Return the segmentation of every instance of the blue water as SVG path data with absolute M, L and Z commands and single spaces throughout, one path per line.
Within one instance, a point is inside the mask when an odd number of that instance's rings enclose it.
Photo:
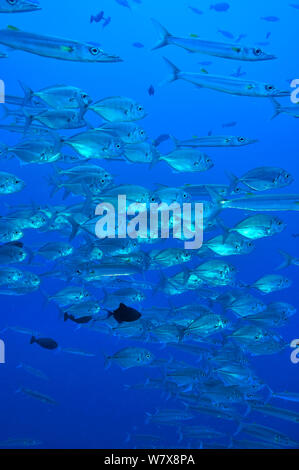
M 1 61 L 0 78 L 4 80 L 7 94 L 23 96 L 17 80 L 25 81 L 34 91 L 55 84 L 70 84 L 86 90 L 95 100 L 109 96 L 128 96 L 143 104 L 149 115 L 141 122 L 151 139 L 168 132 L 180 139 L 190 138 L 194 135 L 223 134 L 245 135 L 259 140 L 258 144 L 247 147 L 205 150 L 213 159 L 215 167 L 207 172 L 174 174 L 163 161 L 150 170 L 147 165 L 98 162 L 115 175 L 116 184 L 140 184 L 153 189 L 157 183 L 175 186 L 191 183 L 227 183 L 226 170 L 240 175 L 257 166 L 282 166 L 296 178 L 290 188 L 282 189 L 280 193 L 299 193 L 297 153 L 298 149 L 298 122 L 290 116 L 281 115 L 272 121 L 273 107 L 268 99 L 233 96 L 209 90 L 202 90 L 182 81 L 159 87 L 168 72 L 161 56 L 166 56 L 186 71 L 200 71 L 199 62 L 211 60 L 212 64 L 204 67 L 211 73 L 228 76 L 241 65 L 246 77 L 275 84 L 279 88 L 288 90 L 290 80 L 298 77 L 298 53 L 296 41 L 299 12 L 282 1 L 268 2 L 231 0 L 228 12 L 219 12 L 208 9 L 212 1 L 144 0 L 139 4 L 129 0 L 131 11 L 112 0 L 75 2 L 68 0 L 41 0 L 41 12 L 0 16 L 1 26 L 11 24 L 27 31 L 101 43 L 105 50 L 114 52 L 123 58 L 124 62 L 113 64 L 95 64 L 64 62 L 15 51 Z M 146 412 L 154 413 L 156 409 L 182 407 L 181 403 L 172 399 L 167 401 L 161 390 L 126 390 L 123 384 L 145 383 L 147 376 L 158 377 L 158 370 L 148 368 L 134 368 L 123 372 L 116 364 L 105 371 L 103 354 L 112 354 L 123 347 L 141 344 L 83 328 L 77 329 L 75 324 L 63 322 L 54 303 L 44 306 L 44 295 L 38 290 L 28 296 L 0 296 L 0 329 L 10 326 L 18 326 L 38 331 L 43 336 L 54 338 L 61 347 L 79 349 L 96 353 L 92 358 L 76 356 L 46 350 L 29 344 L 29 337 L 10 330 L 0 334 L 6 345 L 6 363 L 0 367 L 0 441 L 31 438 L 41 441 L 42 448 L 128 448 L 143 445 L 125 440 L 128 433 L 161 435 L 161 447 L 180 446 L 175 428 L 145 424 Z M 277 55 L 277 60 L 257 63 L 231 61 L 187 52 L 173 46 L 154 52 L 150 50 L 158 37 L 151 21 L 152 16 L 178 36 L 193 34 L 213 40 L 226 40 L 216 31 L 225 29 L 237 36 L 242 33 L 247 34 L 244 43 L 253 44 L 264 41 L 267 33 L 272 32 L 267 49 Z M 274 237 L 257 241 L 255 250 L 249 255 L 229 257 L 228 261 L 237 267 L 239 279 L 249 284 L 265 274 L 270 274 L 281 260 L 278 250 L 283 249 L 298 257 L 298 239 L 291 235 L 299 233 L 297 212 L 276 213 L 288 224 L 286 230 Z M 0 170 L 17 174 L 28 184 L 21 193 L 1 197 L 1 213 L 18 204 L 35 202 L 40 205 L 70 204 L 81 199 L 70 197 L 65 203 L 60 192 L 51 199 L 46 177 L 52 173 L 51 165 L 23 165 L 16 158 L 0 161 Z M 279 354 L 251 358 L 251 365 L 256 374 L 275 391 L 299 392 L 298 376 L 299 366 L 290 361 L 291 348 L 287 348 Z M 263 297 L 266 302 L 283 301 L 298 307 L 298 267 L 292 266 L 281 272 L 293 280 L 292 288 Z M 290 422 L 251 413 L 246 419 L 277 429 L 299 442 L 298 426 Z M 197 415 L 194 424 L 207 424 L 230 435 L 235 432 L 237 424 L 229 421 L 213 420 L 206 415 Z M 150 342 L 144 345 L 159 357 L 167 358 L 170 354 L 195 366 L 194 358 Z M 25 246 L 38 246 L 59 236 L 27 230 L 23 239 Z M 22 386 L 45 393 L 57 401 L 57 406 L 48 405 L 16 392 Z M 299 336 L 298 316 L 294 315 L 286 326 L 278 330 L 288 343 Z M 21 361 L 46 373 L 50 379 L 47 383 L 16 367 Z M 41 288 L 51 295 L 66 284 L 54 278 L 45 278 Z M 90 24 L 90 16 L 102 10 L 113 19 L 104 30 L 99 22 Z M 231 226 L 247 214 L 237 210 L 227 210 L 223 215 L 226 224 Z M 166 299 L 160 295 L 149 295 L 140 308 L 160 306 Z M 0 131 L 0 141 L 13 146 L 21 136 Z M 37 273 L 51 269 L 39 257 L 30 269 Z M 272 400 L 271 404 L 298 411 L 298 404 Z M 179 298 L 179 304 L 195 301 L 194 297 L 189 293 Z M 268 16 L 277 16 L 281 21 L 271 23 L 259 19 Z M 187 6 L 195 6 L 204 11 L 203 15 L 195 15 Z M 90 112 L 89 120 L 94 126 L 102 120 Z M 157 92 L 153 97 L 147 95 L 151 84 Z M 223 128 L 222 124 L 237 122 L 234 128 Z M 159 273 L 155 272 L 150 278 L 159 283 Z M 144 44 L 144 48 L 132 47 L 135 42 Z M 291 105 L 286 97 L 282 102 Z M 175 268 L 166 273 L 178 272 Z

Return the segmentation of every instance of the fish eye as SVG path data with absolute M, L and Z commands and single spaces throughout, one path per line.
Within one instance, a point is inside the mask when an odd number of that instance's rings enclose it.
M 272 91 L 276 88 L 272 85 L 266 85 L 265 88 L 267 91 Z
M 7 3 L 11 5 L 15 5 L 17 2 L 17 0 L 7 0 Z
M 116 144 L 116 148 L 119 149 L 121 148 L 120 144 Z
M 143 107 L 139 105 L 137 108 L 137 109 L 139 112 L 143 111 Z
M 254 53 L 256 56 L 260 56 L 262 54 L 262 50 L 259 48 L 255 49 L 254 48 Z
M 144 130 L 140 130 L 140 135 L 144 135 Z
M 89 50 L 91 54 L 95 56 L 96 55 L 98 55 L 101 51 L 102 50 L 96 47 L 90 47 Z
M 245 138 L 243 137 L 239 137 L 238 140 L 240 142 L 244 142 L 245 140 Z

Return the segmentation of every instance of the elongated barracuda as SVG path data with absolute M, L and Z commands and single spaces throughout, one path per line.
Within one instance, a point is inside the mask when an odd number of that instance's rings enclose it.
M 9 26 L 8 28 L 0 31 L 0 43 L 10 48 L 20 50 L 41 56 L 63 60 L 82 62 L 120 62 L 121 60 L 119 56 L 106 53 L 97 45 L 89 43 L 84 43 L 72 40 L 46 36 L 22 31 L 15 27 Z
M 223 200 L 219 202 L 223 208 L 242 209 L 252 211 L 299 211 L 299 194 L 270 194 L 268 195 L 255 195 L 229 200 Z
M 0 0 L 0 13 L 21 13 L 34 11 L 42 9 L 41 8 L 38 1 L 32 0 Z
M 183 72 L 174 64 L 164 57 L 164 59 L 172 72 L 166 82 L 172 82 L 180 79 L 191 83 L 200 88 L 207 88 L 226 93 L 235 95 L 257 97 L 275 97 L 290 96 L 290 91 L 281 91 L 272 84 L 253 81 L 254 80 L 243 80 L 238 78 L 213 75 L 206 73 L 195 73 Z
M 161 48 L 168 45 L 174 45 L 193 53 L 199 53 L 230 59 L 246 61 L 259 61 L 275 59 L 274 55 L 265 53 L 260 47 L 248 47 L 237 44 L 225 43 L 214 41 L 209 41 L 197 38 L 182 38 L 176 37 L 169 33 L 160 23 L 153 19 L 151 19 L 160 36 L 159 40 L 153 50 Z

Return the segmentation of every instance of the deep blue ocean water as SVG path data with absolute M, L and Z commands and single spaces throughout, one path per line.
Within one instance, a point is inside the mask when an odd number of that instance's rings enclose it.
M 101 162 L 114 175 L 117 184 L 140 184 L 153 189 L 156 183 L 179 187 L 187 183 L 227 183 L 226 170 L 238 175 L 258 166 L 282 166 L 295 177 L 292 187 L 278 190 L 282 193 L 299 193 L 298 172 L 298 121 L 290 116 L 281 115 L 272 121 L 273 107 L 269 99 L 234 96 L 197 88 L 182 81 L 159 87 L 160 83 L 169 73 L 161 56 L 166 56 L 185 71 L 200 71 L 199 62 L 211 60 L 212 64 L 204 67 L 211 73 L 228 76 L 241 65 L 247 78 L 273 83 L 281 89 L 288 89 L 290 80 L 298 78 L 298 51 L 296 40 L 299 12 L 283 1 L 269 2 L 230 0 L 230 8 L 226 13 L 208 9 L 212 1 L 144 0 L 139 4 L 129 0 L 132 9 L 125 8 L 112 0 L 95 1 L 41 0 L 42 11 L 15 15 L 0 14 L 1 27 L 11 24 L 26 31 L 97 42 L 106 50 L 114 52 L 123 58 L 124 62 L 112 64 L 73 63 L 44 58 L 19 51 L 12 53 L 0 63 L 0 78 L 4 80 L 7 94 L 22 96 L 19 79 L 35 90 L 59 83 L 74 85 L 87 91 L 95 100 L 109 96 L 128 96 L 143 104 L 149 115 L 141 122 L 152 140 L 162 134 L 172 134 L 183 140 L 195 135 L 224 134 L 245 135 L 259 140 L 258 144 L 247 147 L 205 150 L 216 164 L 209 172 L 174 174 L 163 161 L 149 171 L 147 165 Z M 6 363 L 0 367 L 0 440 L 33 438 L 40 441 L 43 448 L 130 448 L 141 443 L 126 442 L 127 433 L 160 435 L 162 448 L 180 446 L 174 427 L 158 427 L 146 423 L 146 412 L 154 413 L 156 409 L 182 407 L 178 402 L 165 399 L 160 390 L 126 390 L 124 384 L 144 383 L 148 376 L 157 376 L 157 371 L 146 368 L 135 368 L 123 371 L 115 365 L 105 371 L 103 354 L 112 354 L 123 347 L 137 344 L 135 342 L 99 333 L 61 321 L 56 304 L 50 303 L 44 308 L 44 295 L 38 291 L 27 296 L 0 296 L 0 330 L 8 326 L 17 326 L 32 329 L 56 340 L 61 347 L 85 350 L 97 354 L 92 358 L 76 356 L 45 350 L 29 344 L 29 337 L 12 331 L 0 333 L 6 347 Z M 271 32 L 267 49 L 277 55 L 277 60 L 256 63 L 231 61 L 187 52 L 172 45 L 155 52 L 150 50 L 157 40 L 157 33 L 150 20 L 152 16 L 178 36 L 197 34 L 203 38 L 226 41 L 217 29 L 229 31 L 236 37 L 241 33 L 248 34 L 243 43 L 254 44 L 265 41 L 266 33 Z M 229 261 L 237 267 L 239 279 L 250 284 L 263 275 L 272 273 L 281 260 L 278 250 L 283 249 L 298 257 L 298 238 L 291 236 L 299 232 L 297 211 L 278 214 L 288 224 L 285 231 L 273 237 L 257 241 L 255 250 L 249 255 L 230 257 Z M 61 191 L 51 199 L 46 177 L 52 173 L 51 165 L 22 165 L 15 159 L 0 161 L 0 170 L 17 174 L 28 184 L 22 192 L 0 198 L 1 213 L 19 203 L 64 204 Z M 252 369 L 275 391 L 299 392 L 299 366 L 290 361 L 291 347 L 278 354 L 251 358 Z M 292 265 L 282 272 L 294 281 L 290 289 L 267 295 L 267 302 L 282 301 L 298 306 L 298 267 Z M 275 428 L 299 442 L 299 427 L 294 423 L 251 413 L 247 419 Z M 57 406 L 50 406 L 16 392 L 22 386 L 47 394 L 57 401 Z M 288 343 L 299 336 L 298 313 L 279 331 Z M 29 230 L 22 241 L 29 246 L 56 239 L 55 232 L 49 236 Z M 46 383 L 16 367 L 21 361 L 43 371 L 51 378 Z M 51 294 L 66 285 L 54 278 L 45 278 L 42 284 L 43 290 Z M 90 16 L 102 10 L 113 19 L 104 30 L 99 22 L 90 24 Z M 226 225 L 231 226 L 245 215 L 242 211 L 228 210 L 222 215 Z M 230 434 L 236 430 L 237 423 L 218 420 L 217 429 Z M 19 135 L 0 131 L 0 141 L 11 146 L 18 141 Z M 158 356 L 169 357 L 169 349 L 149 342 L 146 346 Z M 161 306 L 162 295 L 147 297 L 142 307 Z M 272 401 L 272 405 L 283 406 L 298 412 L 298 404 Z M 196 424 L 213 425 L 214 421 L 203 415 L 198 415 Z M 194 363 L 194 358 L 171 350 L 174 357 Z M 46 269 L 40 257 L 38 263 L 29 269 L 37 273 Z M 280 21 L 270 23 L 259 18 L 276 15 Z M 204 11 L 200 16 L 187 9 L 190 4 Z M 102 120 L 91 112 L 88 119 L 95 125 Z M 193 297 L 189 294 L 179 300 L 181 306 Z M 237 122 L 234 128 L 222 128 L 224 123 Z M 154 85 L 155 95 L 149 96 L 148 87 Z M 143 43 L 145 48 L 133 47 L 134 42 Z M 156 273 L 150 276 L 158 283 L 160 276 Z M 290 105 L 287 97 L 280 101 Z M 71 196 L 67 204 L 77 200 Z

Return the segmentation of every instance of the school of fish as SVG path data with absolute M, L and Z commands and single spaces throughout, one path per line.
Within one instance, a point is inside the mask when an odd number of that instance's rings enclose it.
M 128 433 L 127 446 L 151 448 L 164 447 L 159 434 L 160 426 L 173 426 L 177 433 L 176 448 L 299 448 L 299 442 L 279 430 L 252 421 L 251 412 L 299 424 L 299 413 L 285 407 L 289 401 L 299 403 L 299 394 L 271 389 L 255 371 L 251 363 L 251 357 L 277 354 L 290 346 L 279 331 L 296 312 L 296 307 L 286 302 L 269 302 L 266 295 L 291 287 L 292 281 L 281 270 L 292 264 L 298 267 L 299 259 L 281 250 L 282 263 L 274 273 L 266 271 L 250 285 L 240 279 L 233 260 L 240 255 L 249 257 L 256 244 L 268 237 L 278 237 L 285 228 L 284 211 L 299 211 L 299 194 L 278 192 L 292 184 L 294 177 L 284 167 L 258 166 L 239 176 L 229 173 L 227 181 L 209 184 L 208 172 L 215 164 L 209 155 L 215 147 L 230 148 L 258 144 L 254 136 L 210 135 L 179 140 L 168 134 L 155 139 L 141 125 L 148 112 L 133 96 L 94 96 L 70 84 L 49 86 L 36 91 L 20 81 L 20 96 L 6 95 L 6 103 L 1 105 L 0 130 L 19 135 L 18 144 L 10 146 L 1 138 L 0 196 L 4 209 L 0 218 L 0 296 L 27 296 L 40 289 L 47 302 L 56 304 L 66 328 L 71 325 L 131 341 L 131 346 L 121 347 L 103 358 L 103 367 L 147 368 L 147 381 L 125 386 L 129 390 L 160 390 L 166 398 L 166 405 L 146 412 L 146 422 L 156 426 L 156 435 Z M 165 203 L 204 202 L 204 243 L 199 250 L 186 250 L 180 240 L 170 246 L 165 240 L 146 238 L 96 238 L 96 205 L 104 201 L 115 205 L 119 194 L 125 194 L 129 203 Z M 126 59 L 93 43 L 40 35 L 10 26 L 0 31 L 0 46 L 53 59 L 99 63 L 121 62 Z M 184 72 L 165 57 L 170 74 L 166 82 L 183 80 L 196 87 L 236 95 L 271 99 L 276 115 L 283 112 L 298 118 L 297 105 L 284 107 L 275 98 L 290 96 L 290 91 L 278 89 L 274 84 L 232 76 L 212 75 L 203 69 L 200 73 Z M 192 36 L 184 38 L 174 36 L 153 18 L 153 45 L 156 28 L 159 38 L 153 50 L 175 45 L 190 52 L 239 61 L 270 61 L 277 57 L 261 48 L 207 40 Z M 58 192 L 63 195 L 64 204 L 58 205 L 19 202 L 18 206 L 10 207 L 8 195 L 23 191 L 27 183 L 22 177 L 22 165 L 48 165 L 48 190 L 51 197 Z M 65 347 L 44 332 L 8 325 L 4 329 L 27 335 L 31 346 L 92 358 L 92 353 Z M 145 178 L 136 185 L 116 184 L 109 164 L 116 161 L 121 169 L 125 165 L 143 165 Z M 163 181 L 153 190 L 147 187 L 153 165 L 163 165 L 184 178 L 181 186 L 171 187 Z M 41 8 L 38 2 L 29 0 L 0 0 L 0 13 L 32 12 Z M 18 391 L 49 406 L 58 405 L 55 399 L 40 391 L 21 386 Z M 8 438 L 0 447 L 32 447 L 41 445 L 40 440 L 21 440 Z M 225 226 L 221 215 L 228 210 L 238 212 L 239 222 L 231 227 Z M 28 246 L 21 241 L 27 230 L 39 233 L 39 246 Z M 18 367 L 47 383 L 46 373 L 22 362 Z M 46 290 L 49 277 L 66 282 L 64 288 L 51 294 Z M 197 185 L 187 183 L 190 172 L 207 172 L 205 182 Z M 20 161 L 20 169 L 17 175 L 6 173 L 5 162 L 12 158 Z M 220 424 L 228 420 L 235 424 L 232 434 L 224 433 Z M 174 149 L 164 154 L 159 147 L 164 140 L 171 142 Z M 180 305 L 180 295 L 193 294 L 193 303 Z M 200 424 L 202 415 L 208 415 L 216 423 L 209 427 Z M 219 2 L 210 9 L 225 13 L 230 5 Z M 99 118 L 98 127 L 92 127 L 87 119 L 91 112 Z M 159 356 L 150 349 L 158 343 L 164 346 Z M 90 21 L 100 22 L 105 16 L 102 11 Z M 272 398 L 281 399 L 282 407 L 272 406 Z M 122 6 L 131 8 L 127 0 L 116 0 Z M 177 353 L 184 353 L 184 361 L 173 358 Z M 151 301 L 152 308 L 143 308 L 144 300 Z M 164 304 L 156 301 L 156 295 L 163 296 Z M 203 14 L 199 9 L 189 6 L 197 14 Z M 168 269 L 177 268 L 176 273 L 170 275 Z M 56 233 L 57 241 L 48 236 Z

